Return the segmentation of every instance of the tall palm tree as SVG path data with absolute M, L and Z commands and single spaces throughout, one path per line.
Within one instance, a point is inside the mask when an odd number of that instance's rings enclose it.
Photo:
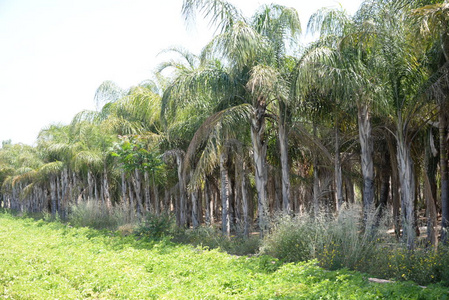
M 228 102 L 234 112 L 249 113 L 255 173 L 255 180 L 258 197 L 259 227 L 262 233 L 268 229 L 267 165 L 266 159 L 267 153 L 266 124 L 267 108 L 281 97 L 274 98 L 275 87 L 282 87 L 279 83 L 283 80 L 276 69 L 283 59 L 283 55 L 285 38 L 296 35 L 299 30 L 297 14 L 293 10 L 278 6 L 265 7 L 256 14 L 252 22 L 246 20 L 236 8 L 226 1 L 184 1 L 183 10 L 184 15 L 189 19 L 197 10 L 206 17 L 210 17 L 212 24 L 217 26 L 217 31 L 220 32 L 204 50 L 202 56 L 206 58 L 214 55 L 224 59 L 226 66 L 221 76 L 216 78 L 222 81 L 209 81 L 206 87 L 207 93 L 213 92 L 212 97 L 216 99 L 222 99 Z M 288 210 L 289 178 L 284 181 L 284 207 Z M 279 130 L 283 136 L 283 165 L 288 170 L 285 143 L 286 139 L 285 131 Z M 270 40 L 270 36 L 277 39 Z M 288 171 L 284 174 L 288 177 Z
M 447 230 L 449 227 L 449 175 L 448 166 L 449 162 L 447 137 L 448 133 L 448 97 L 449 63 L 449 3 L 446 1 L 422 1 L 429 4 L 417 8 L 412 11 L 412 16 L 417 22 L 420 34 L 422 38 L 422 43 L 429 46 L 428 54 L 430 63 L 429 70 L 431 74 L 429 87 L 427 90 L 428 95 L 435 100 L 439 106 L 439 117 L 440 165 L 441 187 L 442 219 L 441 225 L 442 229 L 441 239 L 445 243 L 449 241 Z
M 375 92 L 376 83 L 375 68 L 375 58 L 366 55 L 374 44 L 370 36 L 371 30 L 371 24 L 348 16 L 344 11 L 337 9 L 321 9 L 309 20 L 309 29 L 315 32 L 320 32 L 321 38 L 305 55 L 302 65 L 307 66 L 299 69 L 298 82 L 310 83 L 326 93 L 330 93 L 335 100 L 342 101 L 343 106 L 354 105 L 357 110 L 359 141 L 361 149 L 361 167 L 363 179 L 363 199 L 365 218 L 374 205 L 374 171 L 373 156 L 372 117 L 372 109 L 378 97 Z M 338 177 L 338 169 L 335 173 Z M 337 157 L 339 149 L 336 153 Z

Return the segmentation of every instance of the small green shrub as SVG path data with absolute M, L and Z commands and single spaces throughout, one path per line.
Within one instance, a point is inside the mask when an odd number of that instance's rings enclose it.
M 422 285 L 426 285 L 436 283 L 440 283 L 449 287 L 449 249 L 443 245 L 436 252 L 434 248 L 419 248 L 412 251 L 407 250 L 405 246 L 398 243 L 389 248 L 383 248 L 383 251 L 378 251 L 376 256 L 366 263 L 367 267 L 369 273 L 382 278 L 390 278 L 398 280 L 409 280 L 414 281 Z
M 262 243 L 261 253 L 273 256 L 287 262 L 293 262 L 306 261 L 314 258 L 317 247 L 321 244 L 319 232 L 323 232 L 323 228 L 319 228 L 322 224 L 314 220 L 310 215 L 306 214 L 306 215 L 295 217 L 291 217 L 287 215 L 281 215 L 276 217 L 272 227 L 271 233 L 266 236 Z
M 328 219 L 325 226 L 321 226 L 324 230 L 321 235 L 321 244 L 318 245 L 316 256 L 322 266 L 329 269 L 334 270 L 342 268 L 346 268 L 368 272 L 367 264 L 379 251 L 379 245 L 391 239 L 386 232 L 385 220 L 378 220 L 375 211 L 369 212 L 365 226 L 362 224 L 364 223 L 361 209 L 357 207 L 350 208 L 342 209 L 339 213 L 337 217 Z
M 163 237 L 171 235 L 174 230 L 175 225 L 175 221 L 172 215 L 166 214 L 157 215 L 153 214 L 148 214 L 142 222 L 136 228 L 133 233 L 138 237 L 142 238 L 155 239 L 159 239 Z
M 216 249 L 218 248 L 230 254 L 237 255 L 245 255 L 254 254 L 259 251 L 260 244 L 260 240 L 258 236 L 253 236 L 245 237 L 240 235 L 228 237 L 222 234 L 220 230 L 212 226 L 201 226 L 195 229 L 178 229 L 174 236 L 173 241 L 179 243 L 190 244 L 194 246 L 200 246 L 212 249 Z
M 260 240 L 259 236 L 250 236 L 248 237 L 238 236 L 236 237 L 231 237 L 229 245 L 229 247 L 225 249 L 227 253 L 240 256 L 245 255 L 250 255 L 258 253 L 260 248 L 260 244 L 261 240 Z

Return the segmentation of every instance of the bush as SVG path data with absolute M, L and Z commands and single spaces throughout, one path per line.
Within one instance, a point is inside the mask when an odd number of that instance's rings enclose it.
M 404 243 L 398 242 L 387 234 L 387 220 L 377 220 L 375 211 L 369 214 L 367 224 L 368 230 L 363 230 L 363 220 L 361 210 L 356 207 L 341 210 L 337 217 L 327 216 L 322 215 L 315 218 L 307 214 L 294 217 L 280 216 L 275 219 L 271 233 L 266 236 L 262 243 L 261 254 L 270 255 L 286 262 L 298 262 L 316 259 L 321 267 L 331 270 L 346 268 L 367 273 L 375 277 L 398 280 L 411 280 L 423 285 L 438 283 L 449 286 L 449 248 L 441 246 L 439 250 L 427 248 L 419 248 L 409 252 Z
M 387 236 L 381 236 L 381 232 L 385 232 L 387 230 L 380 230 L 379 224 L 376 229 L 371 225 L 375 220 L 375 212 L 369 215 L 366 228 L 372 228 L 368 231 L 363 231 L 363 221 L 361 209 L 357 207 L 352 207 L 341 210 L 337 217 L 321 214 L 316 217 L 306 214 L 294 217 L 282 215 L 276 218 L 271 233 L 267 235 L 263 242 L 262 253 L 271 255 L 287 262 L 294 262 L 305 261 L 316 258 L 324 268 L 335 270 L 344 267 L 354 269 L 364 266 L 364 263 L 375 254 L 377 241 L 384 240 Z
M 175 225 L 175 221 L 173 217 L 168 214 L 156 215 L 152 214 L 148 214 L 142 222 L 136 228 L 133 233 L 138 237 L 142 238 L 155 239 L 159 239 L 163 237 L 171 235 L 174 231 Z
M 296 262 L 309 260 L 315 257 L 316 250 L 322 242 L 319 241 L 321 237 L 321 233 L 324 230 L 318 226 L 324 225 L 323 224 L 314 220 L 310 215 L 306 214 L 305 215 L 296 217 L 291 217 L 287 215 L 280 215 L 276 217 L 272 227 L 271 233 L 266 236 L 262 243 L 261 252 L 263 254 L 270 255 L 286 262 Z
M 260 240 L 258 236 L 245 237 L 240 235 L 228 237 L 222 234 L 222 232 L 213 226 L 202 226 L 195 229 L 184 229 L 186 230 L 178 229 L 172 241 L 180 243 L 191 244 L 195 246 L 200 246 L 212 249 L 216 249 L 218 248 L 230 254 L 239 255 L 243 255 L 254 254 L 258 252 L 260 244 Z
M 412 251 L 407 250 L 405 245 L 397 243 L 390 249 L 384 248 L 383 251 L 378 251 L 377 255 L 368 263 L 369 273 L 381 278 L 390 278 L 398 280 L 410 280 L 418 283 L 422 285 L 426 285 L 436 283 L 441 283 L 442 285 L 449 286 L 449 249 L 443 245 L 436 252 L 434 248 L 419 248 Z
M 323 267 L 334 270 L 342 268 L 346 268 L 368 272 L 367 264 L 380 250 L 378 246 L 392 239 L 387 233 L 387 228 L 385 225 L 385 220 L 378 220 L 376 211 L 369 212 L 365 226 L 361 209 L 357 207 L 353 207 L 341 210 L 336 218 L 331 219 L 326 222 L 327 226 L 321 226 L 325 229 L 322 235 L 322 243 L 318 247 L 316 257 Z
M 89 200 L 90 201 L 80 202 L 79 204 L 71 206 L 68 216 L 68 222 L 75 227 L 89 227 L 97 229 L 101 229 L 116 230 L 120 226 L 129 223 L 129 217 L 127 217 L 128 213 L 121 206 L 107 207 L 98 202 Z

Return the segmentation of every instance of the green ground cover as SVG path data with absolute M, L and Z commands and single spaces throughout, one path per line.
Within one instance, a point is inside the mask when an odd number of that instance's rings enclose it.
M 73 228 L 57 222 L 51 223 L 29 219 L 14 218 L 4 212 L 0 217 L 0 298 L 9 299 L 449 299 L 449 294 L 446 288 L 434 285 L 423 288 L 411 282 L 380 284 L 368 282 L 366 275 L 346 270 L 327 271 L 317 266 L 315 262 L 282 265 L 277 261 L 268 256 L 254 257 L 236 257 L 217 251 L 176 244 L 164 239 L 157 241 L 137 241 L 133 236 L 125 237 L 105 231 L 101 231 L 85 228 Z

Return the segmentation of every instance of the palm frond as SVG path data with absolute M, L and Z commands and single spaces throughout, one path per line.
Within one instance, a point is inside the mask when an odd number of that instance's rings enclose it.
M 209 138 L 206 145 L 199 158 L 197 163 L 196 163 L 192 177 L 190 179 L 188 187 L 189 190 L 195 190 L 203 187 L 207 175 L 211 174 L 217 165 L 218 165 L 220 152 L 219 148 L 219 144 L 215 143 L 219 140 L 215 139 Z
M 246 86 L 250 93 L 256 98 L 263 96 L 267 99 L 269 99 L 273 97 L 277 98 L 281 97 L 286 94 L 286 83 L 282 81 L 282 78 L 279 72 L 275 69 L 271 67 L 262 65 L 257 65 L 251 69 L 250 77 Z
M 50 162 L 45 164 L 38 169 L 37 171 L 39 174 L 39 176 L 47 177 L 56 175 L 60 173 L 63 169 L 64 167 L 64 163 L 61 161 L 53 161 L 55 162 Z
M 186 153 L 186 157 L 185 162 L 186 165 L 185 170 L 191 162 L 192 158 L 200 144 L 205 140 L 209 138 L 211 133 L 214 132 L 218 134 L 224 130 L 229 130 L 230 128 L 234 128 L 238 123 L 241 127 L 242 122 L 248 123 L 252 110 L 252 106 L 248 104 L 243 104 L 231 107 L 227 109 L 214 114 L 207 119 L 206 120 L 195 133 L 195 134 L 190 143 Z
M 97 109 L 99 109 L 105 104 L 109 102 L 114 102 L 123 97 L 126 93 L 126 91 L 117 85 L 115 82 L 111 81 L 104 81 L 97 89 L 94 98 L 95 104 L 96 102 Z
M 164 68 L 159 67 L 157 71 L 159 73 L 164 69 L 168 67 L 183 68 L 187 68 L 192 70 L 198 67 L 199 63 L 199 57 L 188 50 L 182 47 L 171 47 L 162 51 L 158 54 L 177 54 L 182 60 L 183 61 L 179 61 L 171 60 L 167 65 L 166 63 L 165 67 L 163 63 Z
M 295 8 L 274 4 L 269 5 L 264 5 L 259 8 L 253 16 L 252 21 L 252 25 L 258 33 L 268 38 L 275 48 L 276 56 L 281 57 L 285 52 L 285 44 L 289 41 L 292 48 L 298 40 L 302 30 L 298 13 Z
M 14 186 L 19 183 L 29 183 L 37 180 L 38 178 L 38 173 L 36 170 L 28 168 L 22 168 L 21 170 L 17 170 L 17 172 L 19 175 L 14 176 L 12 181 L 12 185 Z
M 346 11 L 341 8 L 334 8 L 324 7 L 313 13 L 309 20 L 307 27 L 307 31 L 313 34 L 319 33 L 321 37 L 329 36 L 341 36 L 345 35 L 349 25 L 352 24 L 352 20 Z
M 245 67 L 251 67 L 256 63 L 258 59 L 266 57 L 267 51 L 271 51 L 270 43 L 267 38 L 260 34 L 247 23 L 240 21 L 232 26 L 232 28 L 218 36 L 211 42 L 212 44 L 211 49 L 213 49 L 215 53 L 221 56 L 231 67 L 233 69 L 241 70 Z
M 103 160 L 102 156 L 99 152 L 95 151 L 88 151 L 84 150 L 86 151 L 80 151 L 73 157 L 75 169 L 79 170 L 83 170 L 88 169 L 92 171 L 95 170 L 101 170 L 103 166 Z
M 32 194 L 36 186 L 36 183 L 33 182 L 26 185 L 26 186 L 22 188 L 20 195 L 21 200 L 26 198 Z
M 209 19 L 209 24 L 211 27 L 215 27 L 215 30 L 222 33 L 226 31 L 233 26 L 236 21 L 243 19 L 243 16 L 240 10 L 239 10 L 233 5 L 230 2 L 221 0 L 184 0 L 182 8 L 182 14 L 184 17 L 187 24 L 191 24 L 195 22 L 196 12 L 202 14 L 205 19 Z

